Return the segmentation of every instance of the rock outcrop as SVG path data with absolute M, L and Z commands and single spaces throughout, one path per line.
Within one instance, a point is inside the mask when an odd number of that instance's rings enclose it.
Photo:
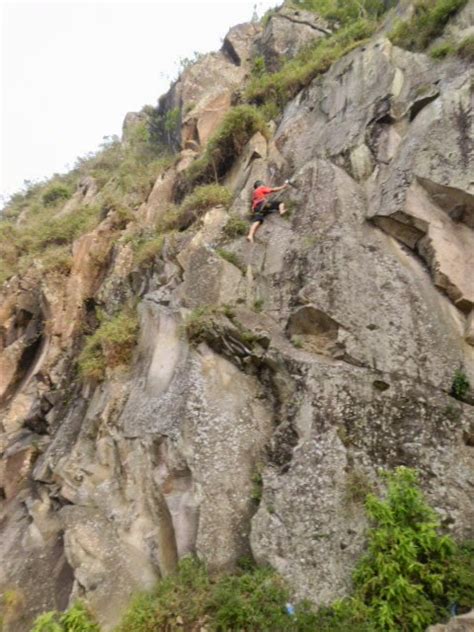
M 352 570 L 364 547 L 365 516 L 360 494 L 378 485 L 378 469 L 404 465 L 418 467 L 424 490 L 441 517 L 443 529 L 461 539 L 474 536 L 473 467 L 474 400 L 470 391 L 461 401 L 452 396 L 453 379 L 458 369 L 474 385 L 474 191 L 472 179 L 471 69 L 463 59 L 435 62 L 427 56 L 398 49 L 380 34 L 363 47 L 351 51 L 288 104 L 269 141 L 259 133 L 251 139 L 225 179 L 234 196 L 231 208 L 213 207 L 187 231 L 166 236 L 161 254 L 146 271 L 136 267 L 130 248 L 131 227 L 118 228 L 113 211 L 94 230 L 75 241 L 70 276 L 42 275 L 34 268 L 7 281 L 0 293 L 0 590 L 16 589 L 27 604 L 8 629 L 22 632 L 37 613 L 84 598 L 107 630 L 114 626 L 131 595 L 173 571 L 179 557 L 196 552 L 213 569 L 231 568 L 245 554 L 272 565 L 288 580 L 297 597 L 325 605 L 348 592 Z M 157 181 L 134 219 L 145 230 L 167 214 L 178 173 L 193 160 L 216 129 L 249 69 L 255 46 L 270 62 L 311 38 L 325 36 L 328 24 L 283 10 L 265 26 L 241 25 L 227 35 L 222 50 L 192 64 L 160 102 L 163 113 L 179 108 L 182 155 Z M 79 380 L 74 372 L 84 323 L 94 329 L 96 305 L 116 304 L 139 297 L 140 338 L 129 369 L 108 369 L 103 383 Z M 256 244 L 227 236 L 224 229 L 230 215 L 245 216 L 253 182 L 257 177 L 277 183 L 291 176 L 291 218 L 273 216 L 261 227 Z M 98 189 L 88 179 L 59 213 L 68 213 L 80 199 L 94 200 Z M 208 318 L 197 341 L 183 334 L 198 307 Z M 142 119 L 128 115 L 125 131 Z

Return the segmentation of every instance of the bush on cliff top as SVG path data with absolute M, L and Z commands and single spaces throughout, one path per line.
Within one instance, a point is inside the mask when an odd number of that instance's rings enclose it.
M 392 42 L 396 45 L 409 50 L 416 51 L 423 51 L 437 37 L 441 35 L 447 22 L 453 15 L 467 4 L 467 0 L 416 0 L 414 4 L 414 15 L 408 20 L 399 22 L 392 31 L 389 36 Z

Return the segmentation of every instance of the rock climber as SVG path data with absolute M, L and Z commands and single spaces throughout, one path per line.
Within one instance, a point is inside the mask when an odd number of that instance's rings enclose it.
M 270 194 L 288 189 L 289 184 L 288 182 L 278 187 L 267 187 L 262 180 L 256 180 L 253 186 L 254 190 L 252 194 L 252 217 L 253 221 L 247 236 L 247 241 L 254 242 L 255 233 L 263 222 L 266 216 L 277 211 L 282 215 L 287 211 L 283 202 L 269 200 L 267 199 Z

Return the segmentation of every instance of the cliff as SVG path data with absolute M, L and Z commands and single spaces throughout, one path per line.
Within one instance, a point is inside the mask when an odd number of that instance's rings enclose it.
M 418 468 L 425 493 L 442 518 L 443 528 L 458 539 L 473 537 L 474 356 L 474 184 L 472 178 L 472 62 L 463 54 L 429 55 L 448 40 L 455 46 L 473 34 L 473 0 L 452 16 L 441 37 L 419 52 L 397 46 L 387 37 L 397 17 L 405 18 L 414 9 L 408 2 L 390 10 L 373 31 L 324 49 L 329 61 L 308 77 L 293 79 L 280 92 L 266 79 L 283 70 L 283 57 L 297 57 L 316 41 L 330 42 L 344 25 L 287 5 L 259 24 L 238 25 L 227 34 L 221 51 L 202 56 L 184 70 L 157 107 L 126 115 L 123 138 L 82 163 L 71 175 L 13 199 L 1 228 L 6 281 L 0 289 L 0 591 L 17 589 L 23 606 L 6 621 L 6 630 L 27 631 L 37 613 L 85 599 L 107 631 L 117 622 L 131 595 L 173 571 L 179 558 L 194 552 L 213 570 L 231 569 L 244 554 L 271 565 L 289 582 L 297 597 L 326 605 L 349 590 L 352 570 L 365 545 L 364 492 L 379 486 L 378 470 L 403 465 Z M 290 213 L 266 219 L 253 245 L 244 238 L 252 186 L 258 178 L 277 186 L 288 177 L 293 185 L 283 196 Z M 161 149 L 150 157 L 146 152 L 153 143 Z

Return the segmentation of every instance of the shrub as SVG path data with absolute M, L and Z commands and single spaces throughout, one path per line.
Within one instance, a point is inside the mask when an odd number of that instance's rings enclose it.
M 474 34 L 466 37 L 458 44 L 456 52 L 459 56 L 468 61 L 474 62 Z
M 400 630 L 423 631 L 430 624 L 443 619 L 448 615 L 448 607 L 459 600 L 465 586 L 461 580 L 462 571 L 456 556 L 456 546 L 450 537 L 437 535 L 438 522 L 433 511 L 427 504 L 418 488 L 416 472 L 407 468 L 401 467 L 386 476 L 388 483 L 387 496 L 383 500 L 369 493 L 366 502 L 367 512 L 374 524 L 368 534 L 368 552 L 359 563 L 353 575 L 355 593 L 352 598 L 336 605 L 335 610 L 358 612 L 374 625 L 376 629 L 396 632 Z M 474 584 L 470 584 L 470 598 L 474 596 Z
M 77 602 L 63 614 L 55 611 L 44 613 L 35 620 L 32 632 L 100 632 L 100 628 L 82 602 Z
M 266 123 L 261 113 L 258 109 L 250 105 L 239 105 L 228 111 L 218 129 L 209 141 L 202 157 L 196 160 L 191 164 L 186 173 L 187 178 L 190 183 L 208 182 L 212 180 L 216 181 L 225 174 L 252 136 L 259 131 L 267 137 L 268 133 Z
M 452 396 L 461 401 L 465 398 L 469 390 L 470 386 L 469 380 L 465 374 L 461 369 L 457 369 L 454 376 L 450 392 Z
M 223 229 L 223 233 L 227 238 L 232 239 L 245 235 L 248 231 L 248 223 L 235 214 L 231 214 L 226 224 Z
M 60 200 L 62 201 L 71 198 L 71 192 L 68 187 L 61 184 L 53 184 L 46 189 L 42 196 L 42 201 L 45 206 L 51 206 L 55 204 Z
M 79 372 L 87 378 L 100 380 L 104 378 L 106 367 L 112 368 L 121 365 L 126 365 L 130 361 L 132 352 L 137 340 L 138 322 L 136 315 L 125 311 L 111 318 L 103 319 L 99 327 L 87 340 L 78 360 Z
M 392 42 L 396 45 L 409 50 L 418 51 L 422 51 L 437 37 L 441 35 L 448 20 L 458 11 L 467 4 L 467 0 L 416 0 L 414 4 L 414 13 L 411 19 L 397 23 L 389 36 Z

